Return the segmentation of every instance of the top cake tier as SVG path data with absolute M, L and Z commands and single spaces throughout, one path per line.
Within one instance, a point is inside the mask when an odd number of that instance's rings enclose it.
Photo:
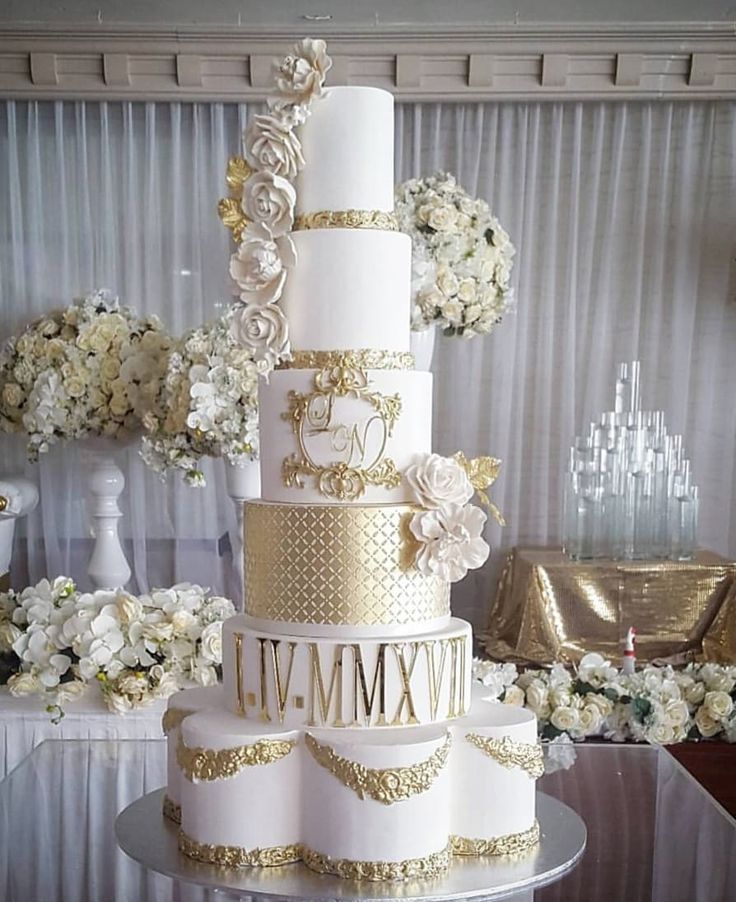
M 298 132 L 307 165 L 296 179 L 296 214 L 328 211 L 360 210 L 392 212 L 394 207 L 394 120 L 393 97 L 389 92 L 370 87 L 347 86 L 327 89 L 313 104 L 310 117 Z

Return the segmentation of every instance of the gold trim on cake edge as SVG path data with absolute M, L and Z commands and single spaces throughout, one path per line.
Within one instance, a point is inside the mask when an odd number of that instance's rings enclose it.
M 540 829 L 539 824 L 536 819 L 528 830 L 486 839 L 479 839 L 456 836 L 450 836 L 450 847 L 454 856 L 463 857 L 507 856 L 524 855 L 537 846 L 540 839 Z
M 179 850 L 188 857 L 200 862 L 228 868 L 261 867 L 275 867 L 298 862 L 303 854 L 301 844 L 295 844 L 262 848 L 246 849 L 238 846 L 209 844 L 196 841 L 180 829 L 178 839 Z
M 163 816 L 177 824 L 181 824 L 181 805 L 173 801 L 168 795 L 164 795 L 162 807 Z
M 358 368 L 369 370 L 380 369 L 413 370 L 415 366 L 415 358 L 411 352 L 373 349 L 355 349 L 353 350 L 293 350 L 289 360 L 282 361 L 278 366 L 278 370 L 295 369 L 319 369 L 339 367 Z
M 211 781 L 233 777 L 246 767 L 267 765 L 276 762 L 290 753 L 296 745 L 295 740 L 259 740 L 252 744 L 217 750 L 213 750 L 200 747 L 188 747 L 180 734 L 176 752 L 177 763 L 188 781 Z
M 541 744 L 515 741 L 507 735 L 499 739 L 482 736 L 476 733 L 468 733 L 465 737 L 466 741 L 473 745 L 488 757 L 507 769 L 519 768 L 525 771 L 531 778 L 536 779 L 544 774 L 543 751 Z
M 335 211 L 328 210 L 299 214 L 294 219 L 293 231 L 336 228 L 347 229 L 367 229 L 387 231 L 399 231 L 398 225 L 395 215 L 390 212 L 378 210 L 347 209 L 349 210 Z

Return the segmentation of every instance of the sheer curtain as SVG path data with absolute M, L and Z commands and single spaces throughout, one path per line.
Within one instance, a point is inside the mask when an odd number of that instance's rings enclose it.
M 434 444 L 440 452 L 491 453 L 503 459 L 502 474 L 493 493 L 509 524 L 503 531 L 490 524 L 487 535 L 495 549 L 492 563 L 454 589 L 455 610 L 482 627 L 503 552 L 512 545 L 556 543 L 560 537 L 561 475 L 571 437 L 610 403 L 616 361 L 641 358 L 643 403 L 664 410 L 671 430 L 683 432 L 701 491 L 700 544 L 726 554 L 736 554 L 736 368 L 732 361 L 736 338 L 736 104 L 678 103 L 414 104 L 397 106 L 397 179 L 448 168 L 469 191 L 487 198 L 518 246 L 514 273 L 518 309 L 489 337 L 468 342 L 441 338 L 435 358 Z M 216 216 L 227 157 L 237 151 L 247 107 L 221 104 L 47 103 L 9 101 L 0 110 L 0 337 L 44 310 L 94 286 L 108 286 L 141 310 L 160 313 L 172 330 L 179 331 L 213 316 L 227 297 L 228 236 Z M 235 591 L 227 549 L 235 520 L 217 461 L 208 468 L 208 488 L 194 491 L 173 478 L 161 484 L 130 450 L 126 454 L 125 535 L 138 588 L 190 578 L 225 591 Z M 43 502 L 20 533 L 16 573 L 28 579 L 66 571 L 83 578 L 86 520 L 77 450 L 54 450 L 27 473 L 40 481 Z M 23 469 L 22 442 L 2 437 L 3 469 Z

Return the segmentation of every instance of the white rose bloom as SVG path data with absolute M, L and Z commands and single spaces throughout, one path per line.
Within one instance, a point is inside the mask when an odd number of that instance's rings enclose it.
M 734 688 L 736 681 L 717 665 L 705 664 L 701 669 L 700 676 L 709 691 L 720 691 L 730 694 Z
M 293 242 L 288 235 L 274 238 L 266 228 L 260 224 L 251 224 L 245 229 L 239 249 L 231 256 L 229 273 L 240 289 L 240 298 L 244 303 L 264 305 L 278 301 L 282 293 L 288 269 L 296 263 L 296 254 Z
M 553 710 L 550 719 L 551 724 L 557 729 L 566 732 L 577 729 L 579 724 L 579 711 L 571 707 L 558 707 Z
M 585 706 L 587 707 L 591 706 L 597 708 L 600 714 L 603 719 L 607 718 L 611 713 L 613 709 L 613 705 L 612 701 L 603 695 L 595 693 L 588 693 L 585 697 Z
M 297 123 L 288 111 L 275 109 L 268 113 L 253 116 L 245 134 L 245 152 L 246 160 L 252 168 L 259 171 L 266 170 L 292 181 L 305 164 L 300 142 L 294 130 Z
M 210 686 L 217 684 L 217 674 L 214 667 L 196 658 L 192 664 L 192 678 L 201 686 Z
M 459 286 L 459 282 L 452 270 L 445 266 L 438 268 L 437 279 L 437 286 L 442 294 L 446 298 L 454 297 L 457 293 Z
M 523 690 L 517 686 L 513 685 L 506 688 L 503 700 L 504 704 L 523 706 L 525 699 L 525 694 Z
M 465 505 L 473 496 L 474 490 L 464 469 L 452 458 L 444 457 L 435 453 L 429 453 L 420 458 L 406 469 L 405 477 L 412 491 L 414 502 L 428 509 L 437 509 L 447 504 Z
M 456 326 L 461 324 L 464 307 L 461 302 L 456 300 L 447 300 L 442 303 L 441 308 L 442 315 L 449 325 Z
M 222 623 L 212 623 L 205 628 L 201 637 L 201 656 L 204 661 L 213 664 L 220 664 L 222 661 Z
M 664 706 L 663 714 L 665 722 L 674 728 L 680 726 L 684 726 L 687 722 L 689 718 L 689 711 L 685 702 L 678 699 L 671 699 Z
M 549 698 L 550 704 L 554 707 L 566 707 L 570 705 L 572 697 L 569 689 L 562 686 L 556 686 L 549 689 Z
M 721 730 L 722 726 L 721 722 L 713 717 L 709 712 L 707 708 L 703 704 L 697 711 L 695 715 L 695 724 L 703 737 L 710 738 L 714 736 Z
M 331 58 L 326 54 L 326 43 L 320 39 L 305 38 L 296 44 L 291 53 L 280 63 L 276 65 L 275 74 L 276 85 L 281 95 L 290 101 L 301 104 L 309 103 L 313 98 L 321 95 L 326 74 L 332 64 Z
M 595 735 L 600 731 L 603 721 L 600 710 L 596 705 L 589 704 L 581 708 L 578 715 L 579 719 L 578 729 L 583 736 Z
M 490 550 L 482 535 L 487 514 L 474 505 L 449 504 L 442 508 L 415 514 L 410 522 L 410 530 L 421 544 L 416 557 L 416 566 L 424 575 L 437 576 L 444 581 L 455 582 L 464 578 L 468 570 L 481 567 L 487 560 Z
M 686 702 L 691 706 L 695 707 L 702 703 L 706 693 L 705 687 L 702 683 L 696 682 L 685 690 L 684 694 Z
M 705 694 L 703 706 L 714 720 L 723 720 L 729 717 L 733 709 L 733 701 L 727 693 L 722 691 L 710 691 Z
M 674 730 L 672 725 L 665 720 L 654 724 L 647 729 L 645 734 L 647 739 L 650 743 L 662 745 L 672 743 L 674 739 Z
M 21 672 L 12 675 L 8 680 L 7 684 L 11 695 L 17 697 L 21 697 L 42 692 L 45 688 L 36 675 L 25 672 Z
M 563 664 L 557 663 L 552 666 L 549 675 L 549 686 L 552 688 L 562 688 L 569 687 L 572 682 L 572 676 L 568 669 Z
M 526 688 L 526 699 L 528 707 L 535 712 L 543 711 L 549 703 L 549 693 L 547 688 L 541 680 L 535 680 Z
M 235 311 L 232 318 L 232 335 L 239 344 L 251 352 L 256 361 L 265 361 L 271 368 L 290 354 L 290 346 L 287 320 L 280 308 L 272 304 L 261 306 L 249 304 Z
M 171 623 L 175 633 L 179 635 L 187 635 L 189 631 L 197 621 L 195 616 L 187 610 L 177 610 L 171 616 Z
M 436 231 L 441 232 L 451 232 L 455 229 L 458 217 L 458 210 L 451 204 L 435 206 L 429 213 L 427 220 L 427 224 Z
M 261 223 L 267 227 L 274 238 L 282 237 L 292 229 L 296 199 L 295 189 L 287 179 L 267 171 L 253 173 L 246 181 L 243 187 L 242 207 L 247 218 L 252 221 Z

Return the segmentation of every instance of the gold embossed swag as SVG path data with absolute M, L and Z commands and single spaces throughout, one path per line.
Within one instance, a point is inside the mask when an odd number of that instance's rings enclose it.
M 331 773 L 344 785 L 352 790 L 363 800 L 367 797 L 386 805 L 390 805 L 427 791 L 431 787 L 447 761 L 451 745 L 451 737 L 448 731 L 442 745 L 425 760 L 409 766 L 383 769 L 372 769 L 336 754 L 329 746 L 320 744 L 311 734 L 304 735 L 307 748 L 316 762 Z
M 177 747 L 177 763 L 188 780 L 212 781 L 236 776 L 244 767 L 270 764 L 288 755 L 297 744 L 292 740 L 260 740 L 253 744 L 218 750 L 212 750 L 199 747 L 188 748 L 180 735 Z
M 505 736 L 500 739 L 485 737 L 474 733 L 470 733 L 465 736 L 467 741 L 501 765 L 507 768 L 517 767 L 525 770 L 532 779 L 540 778 L 544 774 L 543 751 L 540 743 L 526 743 L 514 741 L 509 736 Z

